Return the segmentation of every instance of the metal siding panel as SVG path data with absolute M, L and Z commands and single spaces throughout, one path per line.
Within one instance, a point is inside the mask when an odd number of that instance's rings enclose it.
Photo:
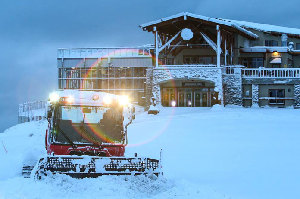
M 152 66 L 152 59 L 150 58 L 117 58 L 113 59 L 112 57 L 112 63 L 114 66 L 115 67 L 148 67 Z
M 85 61 L 85 66 L 89 68 L 90 67 L 94 66 L 94 67 L 98 65 L 99 62 L 101 62 L 101 59 L 93 58 L 86 58 Z
M 84 60 L 82 59 L 77 59 L 79 58 L 74 59 L 68 58 L 70 59 L 64 59 L 64 63 L 63 64 L 65 68 L 78 67 L 84 67 Z

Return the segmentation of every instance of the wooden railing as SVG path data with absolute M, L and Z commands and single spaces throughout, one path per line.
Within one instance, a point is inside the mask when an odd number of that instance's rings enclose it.
M 300 78 L 300 68 L 259 68 L 251 69 L 247 68 L 249 69 L 242 69 L 242 77 L 245 78 Z

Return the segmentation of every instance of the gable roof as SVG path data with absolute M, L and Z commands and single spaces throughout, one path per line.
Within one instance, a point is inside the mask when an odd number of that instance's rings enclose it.
M 182 17 L 184 18 L 189 17 L 213 23 L 217 25 L 222 25 L 226 27 L 231 27 L 243 33 L 252 38 L 256 39 L 259 37 L 258 36 L 249 30 L 246 29 L 251 29 L 266 32 L 281 34 L 285 34 L 294 35 L 300 37 L 300 29 L 283 27 L 272 25 L 255 23 L 251 22 L 242 21 L 226 19 L 218 18 L 212 18 L 200 15 L 198 15 L 186 12 L 182 12 L 177 14 L 157 20 L 140 25 L 140 27 L 144 30 L 152 31 L 150 27 L 155 26 L 167 21 L 170 21 L 174 19 Z

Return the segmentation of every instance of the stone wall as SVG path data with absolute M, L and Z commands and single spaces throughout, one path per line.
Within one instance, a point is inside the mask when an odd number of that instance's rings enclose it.
M 300 108 L 300 84 L 295 84 L 294 87 L 294 107 L 299 108 Z
M 161 104 L 161 95 L 160 84 L 174 79 L 182 79 L 191 80 L 189 79 L 198 80 L 204 80 L 211 81 L 215 83 L 215 91 L 220 93 L 218 97 L 221 102 L 223 98 L 222 79 L 221 68 L 211 67 L 175 67 L 165 68 L 161 67 L 159 68 L 153 68 L 152 79 L 152 91 L 155 98 L 156 96 L 156 100 L 158 104 Z M 147 73 L 147 89 L 148 87 L 148 83 L 150 86 L 151 82 L 151 78 L 149 75 L 151 75 L 149 71 L 149 74 Z M 149 79 L 149 84 L 148 82 Z
M 146 78 L 147 76 L 146 83 L 146 93 L 145 98 L 146 96 L 145 102 L 145 106 L 148 107 L 151 105 L 151 98 L 153 94 L 152 95 L 153 79 L 153 68 L 149 68 L 147 69 Z
M 258 107 L 259 105 L 259 85 L 255 84 L 253 84 L 252 87 L 252 107 Z
M 241 68 L 233 68 L 234 72 L 233 74 L 225 74 L 223 75 L 224 95 L 224 105 L 228 105 L 227 104 L 242 106 L 243 105 L 242 92 L 242 87 Z

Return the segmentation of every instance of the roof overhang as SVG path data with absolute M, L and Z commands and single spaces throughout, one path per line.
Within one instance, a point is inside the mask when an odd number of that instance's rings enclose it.
M 240 49 L 241 52 L 250 53 L 262 53 L 260 52 L 266 53 L 266 52 L 270 53 L 277 52 L 281 53 L 285 53 L 289 52 L 289 48 L 287 47 L 275 47 L 261 46 L 256 46 L 258 47 L 241 48 Z
M 154 21 L 140 25 L 141 28 L 145 31 L 151 32 L 154 31 L 154 27 L 159 31 L 164 33 L 166 34 L 173 35 L 177 31 L 178 33 L 178 28 L 181 29 L 186 27 L 188 23 L 186 22 L 188 21 L 197 22 L 203 25 L 209 26 L 215 28 L 216 25 L 220 25 L 220 27 L 227 30 L 228 31 L 237 33 L 242 35 L 249 39 L 253 40 L 258 39 L 258 35 L 257 35 L 252 32 L 248 30 L 247 30 L 236 23 L 227 21 L 220 19 L 207 17 L 186 12 L 183 12 L 178 14 L 174 15 Z

